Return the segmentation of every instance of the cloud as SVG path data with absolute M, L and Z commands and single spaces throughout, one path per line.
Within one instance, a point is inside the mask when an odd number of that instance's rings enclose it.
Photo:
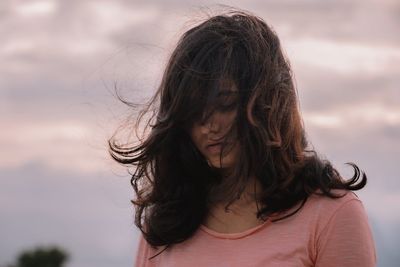
M 292 61 L 300 65 L 310 65 L 319 68 L 325 69 L 340 74 L 349 75 L 375 75 L 384 74 L 389 70 L 393 70 L 400 62 L 400 47 L 380 46 L 372 46 L 367 44 L 357 43 L 347 43 L 338 41 L 308 38 L 310 39 L 293 40 L 289 42 Z
M 122 266 L 130 265 L 133 261 L 134 234 L 133 230 L 133 210 L 130 201 L 132 191 L 129 181 L 129 177 L 116 177 L 110 173 L 100 172 L 96 175 L 83 175 L 78 172 L 61 172 L 56 169 L 50 169 L 38 162 L 31 162 L 16 168 L 0 168 L 0 209 L 2 213 L 2 219 L 0 223 L 0 234 L 5 242 L 0 243 L 0 252 L 1 264 L 11 261 L 15 253 L 37 245 L 50 244 L 57 244 L 64 248 L 71 253 L 72 259 L 70 266 L 110 266 L 116 264 Z
M 33 2 L 24 2 L 17 5 L 12 6 L 12 11 L 13 9 L 14 13 L 23 17 L 28 17 L 45 16 L 54 13 L 57 7 L 57 2 L 51 1 L 37 1 Z
M 320 38 L 326 40 L 349 41 L 357 43 L 365 43 L 377 45 L 383 45 L 398 44 L 400 40 L 398 35 L 393 34 L 400 25 L 399 14 L 400 6 L 398 2 L 394 1 L 345 1 L 275 1 L 253 2 L 253 10 L 259 14 L 268 21 L 280 32 L 283 37 L 289 36 L 292 38 L 300 39 L 306 37 Z
M 397 110 L 398 102 L 400 95 L 397 85 L 399 81 L 399 77 L 394 69 L 388 69 L 386 73 L 381 73 L 366 75 L 347 75 L 335 72 L 330 70 L 308 65 L 296 65 L 294 69 L 296 82 L 301 104 L 307 111 L 328 111 L 337 110 L 343 107 L 352 107 L 356 109 L 359 106 L 365 106 L 369 104 L 373 106 L 379 105 L 384 106 L 388 109 Z
M 136 236 L 132 237 L 132 210 L 128 201 L 132 192 L 126 177 L 121 180 L 114 179 L 121 170 L 111 163 L 106 153 L 105 141 L 125 116 L 132 113 L 113 98 L 114 81 L 125 96 L 137 101 L 151 95 L 157 87 L 169 55 L 181 34 L 203 18 L 208 6 L 217 7 L 213 1 L 154 1 L 140 4 L 134 1 L 41 1 L 12 2 L 0 8 L 0 30 L 3 42 L 0 46 L 0 72 L 6 77 L 0 80 L 0 121 L 2 128 L 0 135 L 0 209 L 5 219 L 1 221 L 0 235 L 9 241 L 0 245 L 0 259 L 9 259 L 22 248 L 41 242 L 59 242 L 66 245 L 76 257 L 70 266 L 122 266 L 131 264 Z M 369 182 L 363 194 L 375 226 L 381 261 L 379 266 L 395 266 L 396 253 L 386 248 L 397 247 L 398 217 L 399 188 L 397 164 L 400 133 L 399 49 L 400 6 L 398 1 L 294 1 L 222 1 L 221 3 L 247 9 L 265 19 L 278 33 L 295 73 L 301 108 L 308 134 L 317 151 L 326 156 L 345 174 L 350 171 L 342 162 L 354 161 L 368 174 Z

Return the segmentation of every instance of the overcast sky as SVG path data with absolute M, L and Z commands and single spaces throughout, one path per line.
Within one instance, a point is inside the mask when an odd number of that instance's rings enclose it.
M 0 126 L 0 266 L 12 262 L 19 251 L 39 245 L 57 244 L 67 249 L 72 257 L 67 267 L 133 266 L 138 234 L 133 223 L 133 208 L 130 203 L 133 193 L 126 170 L 111 161 L 106 152 L 106 141 L 130 111 L 115 99 L 113 88 L 115 81 L 126 98 L 139 101 L 151 95 L 159 83 L 164 65 L 176 42 L 183 32 L 201 21 L 207 15 L 222 9 L 215 4 L 226 4 L 253 12 L 264 19 L 277 32 L 294 71 L 301 109 L 308 136 L 315 149 L 332 163 L 346 177 L 352 176 L 351 169 L 344 162 L 355 162 L 367 175 L 369 180 L 365 189 L 357 192 L 367 210 L 377 247 L 379 267 L 397 266 L 400 261 L 400 184 L 398 172 L 400 153 L 400 2 L 387 0 L 263 1 L 97 1 L 79 0 L 57 1 L 5 1 L 0 2 Z

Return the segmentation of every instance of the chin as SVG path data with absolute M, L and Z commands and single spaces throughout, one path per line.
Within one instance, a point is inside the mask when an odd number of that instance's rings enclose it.
M 210 160 L 208 161 L 210 166 L 215 168 L 224 169 L 232 167 L 233 164 L 229 161 L 228 163 L 226 160 L 222 159 L 222 167 L 219 160 L 220 159 L 216 159 L 214 160 Z

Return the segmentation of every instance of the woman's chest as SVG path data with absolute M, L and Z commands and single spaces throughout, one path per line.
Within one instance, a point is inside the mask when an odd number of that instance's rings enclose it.
M 272 267 L 279 267 L 283 266 L 288 267 L 314 266 L 310 242 L 309 238 L 303 233 L 279 233 L 271 234 L 265 233 L 234 240 L 212 238 L 202 234 L 175 246 L 170 251 L 166 251 L 160 254 L 156 266 L 163 267 L 197 266 L 218 267 L 251 267 L 263 267 L 267 266 Z

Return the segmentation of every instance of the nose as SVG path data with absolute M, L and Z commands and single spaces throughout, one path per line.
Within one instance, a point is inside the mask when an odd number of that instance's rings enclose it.
M 220 127 L 219 128 L 219 124 L 215 117 L 216 117 L 215 114 L 212 114 L 208 119 L 201 123 L 201 131 L 203 134 L 207 134 L 211 132 L 218 132 Z
M 222 118 L 218 112 L 213 112 L 215 113 L 211 114 L 209 118 L 201 124 L 201 130 L 203 134 L 214 133 L 219 133 L 222 127 Z

